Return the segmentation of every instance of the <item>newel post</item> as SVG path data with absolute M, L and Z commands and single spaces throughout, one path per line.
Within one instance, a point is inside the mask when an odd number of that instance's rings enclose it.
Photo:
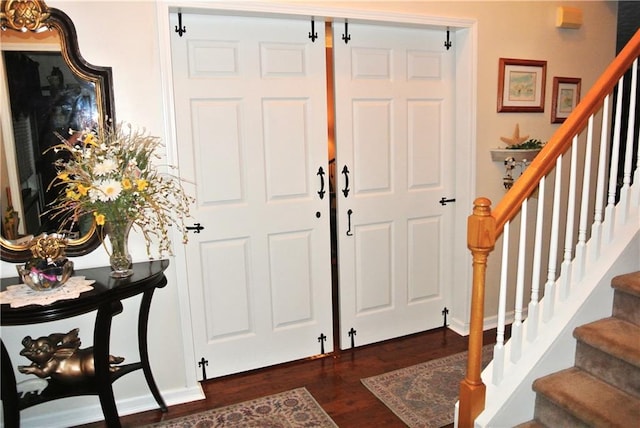
M 491 214 L 491 201 L 486 198 L 477 198 L 474 202 L 473 214 L 468 217 L 468 229 L 467 233 L 468 247 L 472 252 L 473 275 L 470 321 L 469 346 L 466 378 L 460 383 L 458 427 L 463 428 L 473 427 L 475 418 L 481 413 L 485 406 L 485 398 L 486 386 L 482 383 L 481 372 L 483 337 L 484 302 L 487 259 L 495 244 L 496 228 L 495 218 Z

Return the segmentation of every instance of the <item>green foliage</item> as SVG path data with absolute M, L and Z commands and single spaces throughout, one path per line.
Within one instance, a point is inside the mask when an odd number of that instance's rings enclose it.
M 537 139 L 530 139 L 520 144 L 512 145 L 507 147 L 507 149 L 519 150 L 532 150 L 541 149 L 546 143 L 541 141 Z

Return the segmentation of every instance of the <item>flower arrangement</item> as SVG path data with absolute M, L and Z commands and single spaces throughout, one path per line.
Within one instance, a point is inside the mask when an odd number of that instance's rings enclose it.
M 134 129 L 131 124 L 121 124 L 107 127 L 104 132 L 99 134 L 92 130 L 78 131 L 71 130 L 69 139 L 58 135 L 61 142 L 50 149 L 58 152 L 59 158 L 56 164 L 59 173 L 49 186 L 63 186 L 62 192 L 50 207 L 54 217 L 63 216 L 62 229 L 71 222 L 78 222 L 83 215 L 89 214 L 94 216 L 97 225 L 104 226 L 125 222 L 140 230 L 145 237 L 147 252 L 151 258 L 150 244 L 154 239 L 158 241 L 160 255 L 171 254 L 171 245 L 167 229 L 173 224 L 178 224 L 183 234 L 183 243 L 187 241 L 187 231 L 183 222 L 190 216 L 189 207 L 194 199 L 186 195 L 179 179 L 175 175 L 159 173 L 152 161 L 160 158 L 155 151 L 161 144 L 160 138 L 148 135 L 144 130 Z

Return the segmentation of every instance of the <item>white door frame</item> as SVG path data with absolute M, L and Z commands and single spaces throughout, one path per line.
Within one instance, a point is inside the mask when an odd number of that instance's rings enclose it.
M 453 33 L 452 40 L 455 44 L 456 90 L 455 107 L 456 133 L 455 142 L 457 155 L 455 177 L 456 189 L 455 196 L 458 207 L 454 224 L 458 225 L 465 224 L 472 210 L 476 181 L 476 128 L 477 106 L 477 21 L 473 19 L 452 17 L 432 16 L 354 9 L 330 8 L 317 5 L 293 4 L 282 4 L 264 1 L 254 2 L 206 2 L 173 0 L 165 1 L 156 2 L 158 27 L 160 71 L 162 76 L 163 107 L 165 128 L 164 133 L 168 162 L 176 164 L 178 151 L 172 89 L 171 47 L 170 38 L 176 34 L 169 22 L 169 14 L 179 10 L 192 12 L 197 11 L 220 14 L 245 14 L 259 16 L 276 16 L 321 17 L 330 19 L 401 25 L 414 25 L 443 29 L 443 44 L 446 36 L 445 31 L 448 26 Z M 465 265 L 453 270 L 453 283 L 450 289 L 452 306 L 449 310 L 449 327 L 459 334 L 467 335 L 469 330 L 468 316 L 470 307 L 471 259 L 467 246 L 466 227 L 455 229 L 453 251 L 455 263 Z M 185 361 L 196 361 L 191 330 L 191 314 L 187 284 L 182 284 L 178 289 Z M 177 278 L 187 278 L 184 246 L 174 246 Z M 187 385 L 197 384 L 197 367 L 185 364 Z

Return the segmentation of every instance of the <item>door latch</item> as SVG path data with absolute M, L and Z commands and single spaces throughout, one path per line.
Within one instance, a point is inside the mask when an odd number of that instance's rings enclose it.
M 192 231 L 193 229 L 194 233 L 199 233 L 205 228 L 199 223 L 194 223 L 194 226 L 187 226 L 185 230 Z
M 446 199 L 448 198 L 442 197 L 439 202 L 442 206 L 447 205 L 447 203 L 451 203 L 456 201 L 456 199 L 454 198 Z
M 348 229 L 346 233 L 347 236 L 352 236 L 353 234 L 351 228 L 351 216 L 353 213 L 353 212 L 350 208 L 347 212 L 348 220 Z

